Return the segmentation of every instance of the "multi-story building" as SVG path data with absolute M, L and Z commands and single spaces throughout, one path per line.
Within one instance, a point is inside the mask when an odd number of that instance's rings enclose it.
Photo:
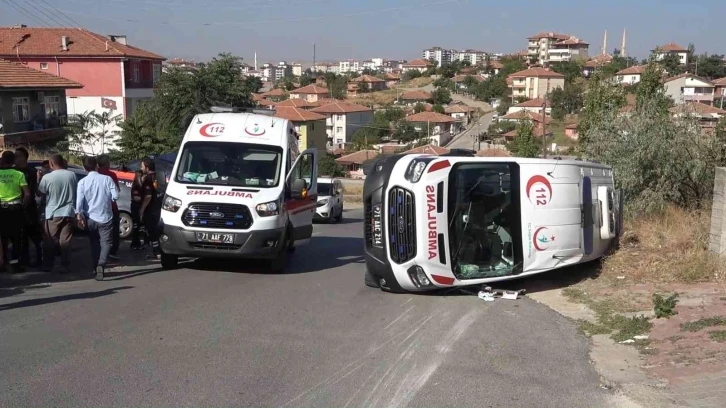
M 688 49 L 685 48 L 677 44 L 671 42 L 665 45 L 657 47 L 652 51 L 655 55 L 656 60 L 660 61 L 668 55 L 677 55 L 680 64 L 686 64 L 688 61 Z
M 360 70 L 360 65 L 359 61 L 352 59 L 347 59 L 349 60 L 341 61 L 339 63 L 339 69 L 338 73 L 340 73 L 359 72 Z
M 543 32 L 527 38 L 528 41 L 527 54 L 530 59 L 536 59 L 541 63 L 546 65 L 552 62 L 561 62 L 579 59 L 587 60 L 589 44 L 574 36 L 552 32 Z
M 350 143 L 353 135 L 356 131 L 373 122 L 373 110 L 369 107 L 347 102 L 339 101 L 312 109 L 311 112 L 319 113 L 327 117 L 326 123 L 328 139 L 328 143 L 332 145 L 338 145 Z
M 303 67 L 301 63 L 294 62 L 292 66 L 292 75 L 295 76 L 302 76 L 303 72 Z
M 472 66 L 481 65 L 485 63 L 487 59 L 487 53 L 480 51 L 469 49 L 461 51 L 456 51 L 452 59 L 456 61 L 469 62 Z
M 0 27 L 0 57 L 13 62 L 18 62 L 37 70 L 72 80 L 84 86 L 78 89 L 68 89 L 66 95 L 67 115 L 82 114 L 86 112 L 110 112 L 120 121 L 132 114 L 138 103 L 152 97 L 155 84 L 162 74 L 162 63 L 166 58 L 130 45 L 125 35 L 100 35 L 81 28 L 39 28 L 21 25 L 12 27 Z M 101 145 L 97 144 L 79 147 L 89 154 L 97 154 L 114 147 L 114 139 L 120 130 L 116 123 L 107 128 L 108 136 Z
M 276 81 L 283 78 L 287 78 L 293 76 L 293 66 L 284 61 L 280 61 L 276 66 L 274 66 L 272 71 L 273 73 L 272 79 Z
M 442 48 L 437 46 L 432 48 L 424 50 L 423 53 L 423 58 L 426 60 L 432 60 L 436 61 L 436 66 L 439 67 L 446 64 L 450 64 L 452 61 L 453 54 L 452 50 Z
M 400 60 L 383 60 L 382 63 L 382 68 L 384 72 L 389 73 L 399 72 L 402 71 L 402 66 L 408 62 L 404 60 L 398 61 Z
M 326 73 L 331 71 L 331 67 L 335 64 L 324 62 L 319 62 L 314 65 L 312 69 L 315 72 L 319 72 Z
M 262 75 L 261 79 L 266 82 L 270 81 L 275 79 L 275 67 L 276 66 L 271 63 L 263 63 L 261 71 Z
M 564 88 L 565 76 L 561 74 L 542 67 L 534 67 L 508 75 L 507 82 L 512 92 L 512 99 L 519 97 L 525 97 L 529 99 L 545 98 L 547 94 L 556 88 Z
M 688 102 L 699 102 L 708 105 L 712 105 L 715 97 L 715 87 L 714 83 L 704 78 L 689 73 L 685 73 L 673 77 L 667 78 L 664 83 L 666 90 L 666 95 L 670 96 L 676 104 L 682 104 Z
M 327 141 L 326 122 L 326 116 L 300 108 L 291 106 L 281 106 L 278 103 L 275 107 L 275 112 L 273 116 L 289 120 L 293 123 L 294 128 L 298 135 L 298 144 L 301 151 L 310 148 L 317 148 L 319 154 L 325 154 Z
M 361 63 L 360 67 L 364 70 L 366 69 L 371 70 L 377 70 L 381 67 L 379 66 L 377 66 L 375 62 L 372 60 L 365 60 Z
M 404 72 L 416 70 L 422 73 L 426 71 L 435 65 L 427 59 L 416 59 L 409 62 L 405 63 L 401 65 L 403 73 Z

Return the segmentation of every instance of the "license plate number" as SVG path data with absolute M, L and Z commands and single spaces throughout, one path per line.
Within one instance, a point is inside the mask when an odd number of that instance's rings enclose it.
M 383 245 L 382 240 L 382 232 L 381 209 L 381 205 L 375 205 L 372 209 L 372 244 L 380 247 Z
M 235 234 L 210 233 L 206 232 L 196 232 L 196 238 L 198 242 L 213 243 L 230 244 L 234 243 Z

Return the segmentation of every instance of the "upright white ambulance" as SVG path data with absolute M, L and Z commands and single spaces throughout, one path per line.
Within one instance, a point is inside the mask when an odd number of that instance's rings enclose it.
M 306 243 L 311 238 L 313 229 L 312 222 L 317 200 L 317 150 L 312 148 L 299 153 L 296 133 L 290 121 L 270 116 L 271 112 L 264 114 L 228 108 L 215 108 L 212 113 L 196 115 L 185 134 L 165 192 L 162 205 L 161 261 L 164 268 L 176 268 L 179 257 L 218 258 L 252 258 L 269 260 L 271 269 L 276 272 L 284 269 L 287 256 L 295 246 Z
M 398 155 L 379 160 L 368 174 L 364 186 L 364 231 L 366 272 L 365 285 L 393 292 L 418 291 L 480 284 L 522 277 L 593 260 L 603 256 L 620 233 L 622 208 L 619 192 L 615 191 L 612 168 L 592 162 L 537 159 L 466 157 L 462 156 Z

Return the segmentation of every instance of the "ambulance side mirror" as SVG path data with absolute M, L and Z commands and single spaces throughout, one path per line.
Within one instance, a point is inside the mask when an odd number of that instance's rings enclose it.
M 307 188 L 306 190 L 307 184 L 304 179 L 297 179 L 292 182 L 291 188 L 291 197 L 294 199 L 303 199 L 307 197 Z

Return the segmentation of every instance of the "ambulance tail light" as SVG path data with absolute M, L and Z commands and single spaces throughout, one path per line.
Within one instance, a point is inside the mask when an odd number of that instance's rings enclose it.
M 423 268 L 417 265 L 410 267 L 407 271 L 412 282 L 417 288 L 427 288 L 433 286 L 430 280 L 423 269 Z

